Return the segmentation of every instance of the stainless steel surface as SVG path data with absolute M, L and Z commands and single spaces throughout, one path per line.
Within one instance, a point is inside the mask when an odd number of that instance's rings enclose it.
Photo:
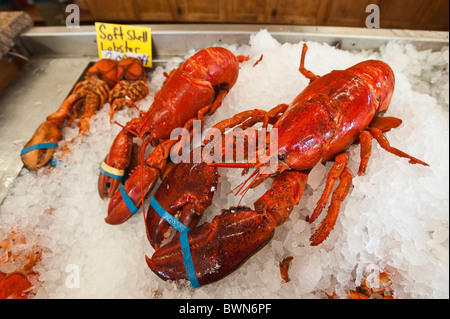
M 30 56 L 30 61 L 16 78 L 0 95 L 0 128 L 2 136 L 0 140 L 0 203 L 6 195 L 10 186 L 22 168 L 19 152 L 32 135 L 39 124 L 44 121 L 47 115 L 57 110 L 89 62 L 97 58 L 97 47 L 95 41 L 95 26 L 82 26 L 81 28 L 71 29 L 64 27 L 34 27 L 20 36 L 20 44 Z M 288 26 L 275 25 L 146 25 L 152 28 L 153 61 L 155 65 L 162 63 L 170 57 L 184 55 L 191 49 L 199 49 L 216 44 L 249 44 L 250 35 L 266 28 L 280 43 L 288 42 L 297 43 L 303 40 L 310 40 L 334 45 L 339 44 L 340 48 L 349 50 L 376 49 L 391 40 L 412 43 L 418 48 L 437 50 L 449 45 L 449 32 L 444 32 L 331 27 Z
M 206 25 L 140 25 L 151 27 L 154 59 L 158 59 L 185 54 L 188 49 L 200 49 L 213 44 L 248 44 L 251 34 L 266 28 L 280 43 L 289 42 L 296 43 L 302 40 L 310 40 L 335 45 L 338 41 L 342 49 L 350 50 L 375 49 L 391 40 L 414 43 L 420 49 L 429 49 L 438 50 L 444 45 L 449 45 L 449 32 L 358 28 L 338 27 L 322 27 L 300 26 L 272 25 Z M 97 56 L 97 47 L 95 41 L 95 26 L 83 26 L 77 29 L 71 29 L 64 27 L 35 27 L 21 35 L 21 41 L 32 55 Z
M 1 134 L 0 143 L 0 203 L 2 202 L 10 186 L 21 170 L 23 165 L 20 159 L 20 152 L 24 145 L 30 138 L 40 123 L 44 121 L 47 115 L 55 111 L 70 92 L 74 84 L 82 73 L 91 59 L 85 58 L 67 58 L 49 59 L 35 58 L 30 61 L 21 72 L 0 95 L 0 130 Z

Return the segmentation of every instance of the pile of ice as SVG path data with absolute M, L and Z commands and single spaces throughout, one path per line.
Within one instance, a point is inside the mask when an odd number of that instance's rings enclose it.
M 392 145 L 429 163 L 430 167 L 415 165 L 384 151 L 374 142 L 366 176 L 356 176 L 359 163 L 359 145 L 349 148 L 349 167 L 354 175 L 353 186 L 343 205 L 334 230 L 321 246 L 311 247 L 308 239 L 320 222 L 309 224 L 304 220 L 312 211 L 324 188 L 326 174 L 333 164 L 317 165 L 309 175 L 309 184 L 301 201 L 285 224 L 278 228 L 272 241 L 235 272 L 221 281 L 193 290 L 185 283 L 164 282 L 149 270 L 143 256 L 154 252 L 146 238 L 142 215 L 138 214 L 121 226 L 110 226 L 104 222 L 107 205 L 97 194 L 98 169 L 120 127 L 109 124 L 108 104 L 91 119 L 91 134 L 73 145 L 71 156 L 64 159 L 66 167 L 46 168 L 36 173 L 23 170 L 0 208 L 1 239 L 11 228 L 23 233 L 28 241 L 38 243 L 45 250 L 36 269 L 44 282 L 36 298 L 323 298 L 335 291 L 339 294 L 358 285 L 364 276 L 375 285 L 378 272 L 385 271 L 391 275 L 396 298 L 449 298 L 449 234 L 448 221 L 449 199 L 449 62 L 448 47 L 439 52 L 418 51 L 410 44 L 389 43 L 377 52 L 348 52 L 323 44 L 308 42 L 309 50 L 306 57 L 306 67 L 316 74 L 323 75 L 334 69 L 343 69 L 361 61 L 372 58 L 384 60 L 393 68 L 396 76 L 396 88 L 388 114 L 403 119 L 403 125 L 386 134 Z M 252 36 L 248 46 L 227 46 L 234 54 L 248 55 L 250 60 L 242 64 L 238 81 L 219 110 L 207 119 L 206 127 L 246 109 L 258 108 L 268 110 L 281 103 L 289 103 L 309 83 L 298 71 L 302 43 L 281 45 L 264 30 Z M 220 169 L 221 177 L 215 198 L 204 219 L 208 221 L 222 209 L 237 204 L 240 198 L 226 193 L 243 181 L 240 170 Z M 151 94 L 140 105 L 140 109 L 147 109 L 164 79 L 164 74 L 179 64 L 183 59 L 175 58 L 164 68 L 156 68 L 149 79 Z M 282 282 L 278 263 L 290 254 L 294 257 L 289 271 L 290 283 Z M 243 203 L 250 206 L 270 186 L 269 181 L 247 194 Z M 135 109 L 118 112 L 115 119 L 122 124 L 138 114 Z M 76 135 L 77 129 L 67 129 L 63 132 L 68 139 Z M 264 59 L 256 66 L 252 67 L 262 54 Z

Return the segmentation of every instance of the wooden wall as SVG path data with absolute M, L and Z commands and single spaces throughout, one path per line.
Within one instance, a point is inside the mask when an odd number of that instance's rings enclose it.
M 380 8 L 380 28 L 420 29 L 449 31 L 449 0 L 130 0 L 126 1 L 114 0 L 83 0 L 87 10 L 86 14 L 92 21 L 115 22 L 164 23 L 224 23 L 281 24 L 365 27 L 365 19 L 370 14 L 365 11 L 367 4 L 377 4 Z

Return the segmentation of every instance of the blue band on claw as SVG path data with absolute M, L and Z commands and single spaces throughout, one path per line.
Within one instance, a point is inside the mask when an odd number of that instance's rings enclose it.
M 159 204 L 157 200 L 153 197 L 150 202 L 150 204 L 160 216 L 181 233 L 180 237 L 180 241 L 183 259 L 187 277 L 190 282 L 192 287 L 196 288 L 200 287 L 195 271 L 189 245 L 188 236 L 187 232 L 191 229 L 186 226 L 169 213 Z
M 21 150 L 20 154 L 21 156 L 31 151 L 38 149 L 44 149 L 55 148 L 57 147 L 57 143 L 53 142 L 49 142 L 47 143 L 39 143 L 28 147 Z M 60 160 L 52 158 L 49 162 L 50 165 L 55 166 L 66 167 L 66 165 Z
M 36 149 L 42 149 L 55 148 L 57 147 L 57 143 L 51 142 L 49 143 L 39 143 L 28 147 L 23 149 L 22 150 L 20 154 L 21 156 L 27 153 Z
M 139 209 L 133 202 L 126 192 L 124 188 L 124 186 L 123 185 L 120 189 L 120 192 L 123 200 L 131 214 L 134 215 Z

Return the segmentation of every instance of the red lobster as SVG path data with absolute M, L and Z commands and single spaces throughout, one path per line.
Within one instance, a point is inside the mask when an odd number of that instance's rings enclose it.
M 232 207 L 214 218 L 211 223 L 206 223 L 189 231 L 188 238 L 195 273 L 199 284 L 205 284 L 221 279 L 237 268 L 272 239 L 276 227 L 282 225 L 288 218 L 294 206 L 298 204 L 307 183 L 308 173 L 314 166 L 322 162 L 334 160 L 334 165 L 328 174 L 325 190 L 308 222 L 313 222 L 324 208 L 331 194 L 335 180 L 340 179 L 339 184 L 333 193 L 326 217 L 310 239 L 312 245 L 318 245 L 324 241 L 334 226 L 342 203 L 349 191 L 353 177 L 347 166 L 348 157 L 345 150 L 358 140 L 361 145 L 361 162 L 358 174 L 363 176 L 370 156 L 371 139 L 375 138 L 385 150 L 398 156 L 408 158 L 410 163 L 427 164 L 389 145 L 383 133 L 400 125 L 401 120 L 389 117 L 379 117 L 388 109 L 394 89 L 394 73 L 386 63 L 374 60 L 364 61 L 345 70 L 332 72 L 320 77 L 305 69 L 304 64 L 307 47 L 305 43 L 302 53 L 299 71 L 310 80 L 310 84 L 288 105 L 282 104 L 267 112 L 257 110 L 245 111 L 214 126 L 223 132 L 225 127 L 239 126 L 243 128 L 252 126 L 258 122 L 263 122 L 263 127 L 273 123 L 266 151 L 273 147 L 274 129 L 278 130 L 278 146 L 273 153 L 276 158 L 276 173 L 268 173 L 269 159 L 255 163 L 214 163 L 204 166 L 209 169 L 219 167 L 256 168 L 237 193 L 244 192 L 250 187 L 254 187 L 269 177 L 273 177 L 271 188 L 254 203 L 254 209 L 244 206 Z M 160 239 L 167 236 L 166 222 L 156 215 L 150 206 L 147 218 L 147 225 L 149 237 L 156 250 L 151 258 L 147 258 L 148 266 L 162 279 L 178 280 L 187 278 L 179 241 L 177 238 L 159 248 Z M 201 208 L 192 210 L 197 198 L 192 189 L 196 184 L 185 185 L 186 192 L 181 192 L 175 184 L 194 171 L 185 169 L 184 173 L 178 173 L 180 180 L 167 180 L 155 194 L 155 198 L 169 198 L 169 202 L 163 199 L 161 205 L 167 212 L 180 217 L 181 222 L 189 221 L 188 227 L 192 228 L 196 223 L 185 214 L 191 212 L 196 215 L 202 214 Z M 191 180 L 201 180 L 205 185 L 202 194 L 208 191 L 215 178 L 213 173 L 207 172 Z M 165 187 L 170 191 L 173 186 L 176 194 L 159 196 Z
M 108 59 L 103 59 L 95 63 L 86 73 L 85 80 L 77 83 L 72 92 L 61 105 L 57 111 L 49 115 L 43 123 L 38 128 L 32 137 L 26 144 L 22 150 L 21 157 L 24 164 L 28 169 L 35 170 L 47 164 L 51 159 L 55 150 L 56 143 L 62 139 L 61 128 L 65 122 L 69 125 L 79 117 L 80 119 L 80 135 L 85 134 L 89 129 L 89 120 L 108 100 L 109 94 L 111 87 L 113 93 L 109 100 L 111 104 L 111 115 L 124 104 L 130 104 L 123 102 L 125 93 L 121 88 L 125 85 L 131 94 L 130 99 L 137 102 L 148 94 L 148 90 L 145 81 L 145 73 L 141 61 L 132 57 L 119 61 Z
M 158 177 L 164 172 L 172 147 L 178 140 L 169 138 L 173 129 L 183 127 L 190 131 L 195 119 L 203 121 L 204 114 L 212 114 L 221 104 L 224 98 L 237 80 L 239 69 L 238 59 L 228 50 L 220 47 L 211 47 L 198 52 L 169 74 L 161 90 L 155 94 L 154 101 L 148 111 L 139 117 L 128 122 L 114 140 L 109 153 L 104 160 L 98 182 L 99 195 L 104 199 L 111 197 L 108 209 L 108 215 L 104 220 L 110 224 L 120 224 L 133 215 L 124 196 L 138 206 L 140 202 L 151 190 Z M 143 142 L 139 148 L 142 159 L 137 167 L 133 170 L 121 191 L 117 191 L 122 176 L 131 168 L 133 137 L 139 137 Z M 148 144 L 156 146 L 150 155 L 143 160 L 145 149 Z

